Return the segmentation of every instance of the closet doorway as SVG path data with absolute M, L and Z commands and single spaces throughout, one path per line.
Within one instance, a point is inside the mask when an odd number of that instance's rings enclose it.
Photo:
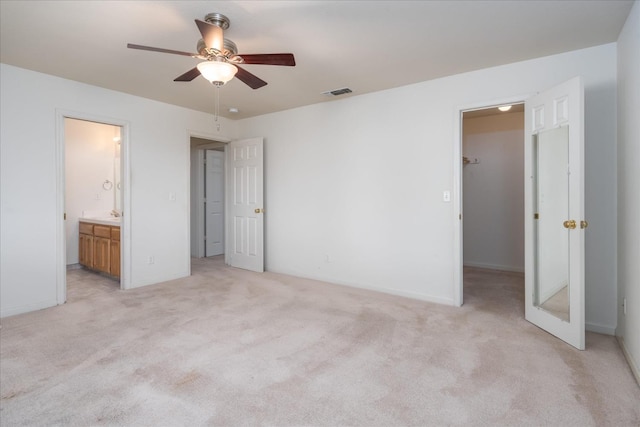
M 225 219 L 224 215 L 225 205 L 225 185 L 224 176 L 225 150 L 226 142 L 191 136 L 190 141 L 191 149 L 191 258 L 202 258 L 223 255 L 225 251 Z
M 475 283 L 492 282 L 499 286 L 501 278 L 521 276 L 524 290 L 524 104 L 514 104 L 505 112 L 496 107 L 486 108 L 462 112 L 461 140 L 462 156 L 461 176 L 462 190 L 461 198 L 462 208 L 462 243 L 464 298 L 473 296 L 469 288 Z

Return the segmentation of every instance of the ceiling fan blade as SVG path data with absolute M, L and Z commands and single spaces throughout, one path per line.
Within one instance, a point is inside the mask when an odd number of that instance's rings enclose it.
M 126 47 L 133 49 L 144 50 L 157 52 L 174 54 L 192 57 L 198 57 L 198 54 L 186 52 L 167 49 L 152 47 L 128 43 Z
M 296 66 L 294 55 L 290 53 L 280 53 L 278 54 L 244 54 L 238 55 L 243 58 L 245 64 L 258 64 L 271 65 L 292 66 Z
M 236 77 L 243 82 L 253 89 L 258 89 L 268 84 L 264 81 L 251 73 L 236 65 L 238 70 L 235 76 Z
M 194 68 L 190 70 L 178 77 L 174 79 L 174 81 L 179 82 L 188 82 L 193 80 L 201 74 L 197 67 L 194 67 Z
M 216 25 L 211 24 L 207 22 L 196 19 L 195 21 L 201 34 L 207 48 L 213 48 L 222 51 L 224 46 L 223 29 Z

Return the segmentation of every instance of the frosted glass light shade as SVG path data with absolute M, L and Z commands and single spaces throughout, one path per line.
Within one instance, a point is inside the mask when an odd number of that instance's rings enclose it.
M 229 81 L 234 77 L 238 70 L 235 66 L 226 62 L 212 61 L 198 63 L 197 68 L 203 77 L 212 83 L 222 85 Z

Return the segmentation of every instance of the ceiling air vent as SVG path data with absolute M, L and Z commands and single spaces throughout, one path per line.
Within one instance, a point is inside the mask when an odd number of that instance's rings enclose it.
M 337 96 L 345 94 L 352 93 L 352 90 L 348 88 L 340 88 L 342 89 L 337 89 L 321 93 L 324 95 L 329 96 Z

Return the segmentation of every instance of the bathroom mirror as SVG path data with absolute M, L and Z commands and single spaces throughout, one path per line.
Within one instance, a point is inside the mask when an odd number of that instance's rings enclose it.
M 115 149 L 114 152 L 115 153 L 114 160 L 114 179 L 115 183 L 114 188 L 114 209 L 119 212 L 122 212 L 121 170 L 121 127 L 116 127 L 116 135 L 114 138 Z
M 534 305 L 565 321 L 569 322 L 569 232 L 572 225 L 569 221 L 569 129 L 567 125 L 538 133 L 533 139 L 534 179 L 533 195 L 534 199 L 535 270 L 534 291 Z

